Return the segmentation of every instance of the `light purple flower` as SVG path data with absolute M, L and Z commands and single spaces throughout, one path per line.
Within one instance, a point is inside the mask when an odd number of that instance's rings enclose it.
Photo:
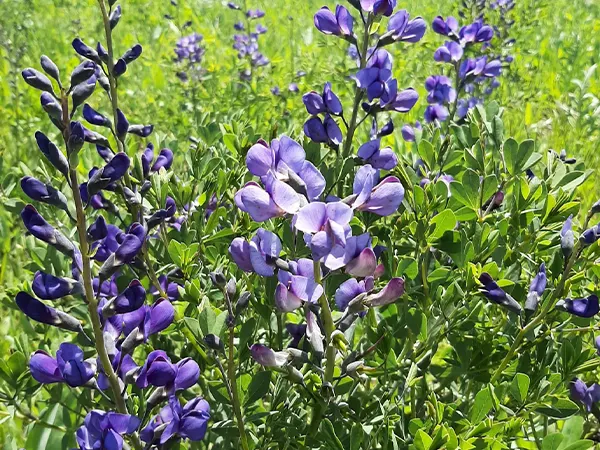
M 451 63 L 460 61 L 462 59 L 464 52 L 463 48 L 457 43 L 453 41 L 447 41 L 444 45 L 438 48 L 434 54 L 434 60 L 438 62 L 442 62 Z
M 417 17 L 409 21 L 410 15 L 406 10 L 401 10 L 390 17 L 386 35 L 389 35 L 393 41 L 402 41 L 411 43 L 415 43 L 421 40 L 426 30 L 426 22 L 421 17 Z
M 319 298 L 323 295 L 323 287 L 315 282 L 313 261 L 309 259 L 303 258 L 296 261 L 289 261 L 290 271 L 279 270 L 278 277 L 279 282 L 276 288 L 275 295 L 275 303 L 279 310 L 285 312 L 290 312 L 295 310 L 302 306 L 304 302 L 317 303 Z
M 282 367 L 287 364 L 289 358 L 289 354 L 283 351 L 275 352 L 270 348 L 264 345 L 260 344 L 253 344 L 250 348 L 251 355 L 254 360 L 259 364 L 266 367 Z
M 319 202 L 314 202 L 303 207 L 294 218 L 294 227 L 298 230 L 303 232 L 309 235 L 310 247 L 315 260 L 319 260 L 325 256 L 337 245 L 345 246 L 346 240 L 346 231 L 349 227 L 349 223 L 352 217 L 352 209 L 346 204 L 339 202 L 326 204 Z
M 366 164 L 370 164 L 375 169 L 391 170 L 397 165 L 398 159 L 391 147 L 381 148 L 381 139 L 376 139 L 363 144 L 358 151 L 358 157 Z
M 335 14 L 326 6 L 322 7 L 314 16 L 314 23 L 316 28 L 323 33 L 328 35 L 343 36 L 348 37 L 353 35 L 353 18 L 347 9 L 341 5 L 337 5 L 336 8 Z
M 368 165 L 364 165 L 357 171 L 353 185 L 353 192 L 356 197 L 352 204 L 352 208 L 362 211 L 370 212 L 382 216 L 387 216 L 392 214 L 397 211 L 404 198 L 404 189 L 400 181 L 397 177 L 389 176 L 380 181 L 379 178 L 379 171 Z

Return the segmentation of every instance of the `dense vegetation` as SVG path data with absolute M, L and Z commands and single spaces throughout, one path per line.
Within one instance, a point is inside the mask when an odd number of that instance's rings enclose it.
M 215 1 L 99 1 L 28 0 L 0 3 L 0 227 L 0 447 L 5 448 L 237 448 L 586 449 L 598 442 L 600 342 L 596 342 L 600 267 L 597 176 L 600 109 L 596 60 L 600 52 L 600 4 L 594 1 L 478 0 L 340 1 L 347 10 L 330 1 L 252 0 L 229 4 Z

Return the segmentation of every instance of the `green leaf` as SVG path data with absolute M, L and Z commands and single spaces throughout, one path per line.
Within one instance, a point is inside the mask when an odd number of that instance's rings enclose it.
M 344 448 L 341 442 L 337 436 L 334 429 L 333 425 L 329 419 L 326 418 L 322 420 L 320 428 L 322 433 L 323 437 L 329 445 L 326 447 L 327 449 L 344 450 Z
M 435 227 L 433 231 L 429 237 L 432 239 L 437 239 L 443 236 L 446 231 L 452 230 L 456 227 L 457 221 L 454 213 L 450 209 L 446 209 L 439 214 L 434 217 L 431 221 L 431 225 Z
M 479 391 L 475 398 L 474 402 L 469 419 L 472 424 L 477 424 L 483 420 L 491 409 L 493 405 L 492 397 L 490 392 L 488 388 L 484 388 L 483 390 Z
M 562 450 L 585 450 L 593 447 L 594 446 L 594 442 L 590 440 L 580 440 L 566 447 L 559 449 Z
M 563 441 L 559 447 L 559 450 L 563 450 L 567 446 L 576 442 L 582 437 L 584 430 L 584 418 L 578 415 L 572 417 L 565 421 L 561 432 L 564 437 Z
M 170 240 L 168 247 L 168 252 L 171 259 L 175 265 L 181 267 L 182 263 L 183 256 L 186 246 L 178 241 Z
M 535 412 L 554 418 L 563 419 L 574 415 L 578 413 L 579 409 L 578 405 L 571 401 L 565 398 L 558 399 L 554 399 L 550 404 L 543 405 L 537 408 Z
M 199 316 L 199 324 L 203 334 L 205 336 L 212 333 L 212 331 L 215 327 L 216 319 L 216 315 L 209 303 L 206 303 Z
M 424 430 L 419 429 L 416 434 L 414 441 L 414 445 L 417 450 L 429 450 L 433 440 L 428 434 L 423 431 Z
M 523 403 L 526 399 L 530 383 L 530 378 L 525 374 L 517 373 L 513 379 L 510 388 L 510 393 L 512 397 L 520 403 Z
M 516 167 L 518 159 L 518 153 L 519 147 L 517 142 L 513 138 L 509 138 L 504 144 L 503 150 L 504 158 L 506 164 L 506 168 L 510 174 L 515 175 L 517 172 Z
M 418 274 L 418 266 L 417 262 L 414 258 L 410 257 L 405 257 L 399 261 L 396 271 L 396 277 L 405 276 L 410 279 L 415 279 Z
M 350 437 L 350 450 L 361 450 L 364 434 L 363 428 L 361 424 L 355 422 L 352 427 Z
M 418 147 L 418 151 L 419 155 L 426 164 L 429 169 L 433 168 L 435 164 L 435 154 L 433 146 L 430 142 L 424 140 L 419 143 Z
M 552 433 L 543 438 L 542 445 L 542 450 L 558 450 L 559 447 L 564 438 L 561 433 Z
M 36 423 L 27 436 L 27 440 L 25 446 L 26 450 L 41 450 L 62 448 L 61 442 L 64 435 L 61 431 L 48 427 L 40 423 Z M 61 419 L 61 407 L 59 404 L 55 403 L 44 411 L 40 416 L 40 417 L 45 423 L 53 425 L 61 425 L 60 417 Z
M 247 393 L 247 397 L 245 403 L 247 405 L 251 404 L 257 401 L 262 398 L 269 392 L 270 386 L 271 372 L 267 370 L 256 373 L 253 377 L 248 387 Z

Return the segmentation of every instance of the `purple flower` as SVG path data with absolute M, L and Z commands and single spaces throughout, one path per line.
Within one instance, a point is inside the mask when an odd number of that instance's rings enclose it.
M 577 378 L 572 380 L 570 384 L 570 393 L 571 399 L 580 403 L 583 404 L 588 412 L 592 411 L 593 404 L 600 401 L 600 385 L 595 383 L 588 387 L 585 382 Z
M 205 53 L 205 49 L 202 45 L 203 35 L 196 33 L 191 34 L 180 38 L 177 42 L 174 50 L 176 55 L 176 61 L 180 63 L 186 61 L 193 65 L 201 63 L 203 57 Z
M 438 62 L 442 62 L 451 63 L 460 61 L 462 59 L 464 52 L 463 48 L 457 43 L 453 41 L 447 41 L 444 45 L 438 48 L 434 54 L 434 60 Z
M 329 254 L 335 245 L 345 246 L 346 240 L 346 232 L 349 227 L 349 223 L 353 215 L 352 210 L 348 205 L 340 202 L 326 204 L 319 202 L 314 202 L 303 207 L 294 218 L 294 228 L 307 234 L 310 247 L 315 260 L 319 260 Z
M 390 98 L 389 102 L 384 105 L 384 109 L 390 111 L 394 111 L 402 113 L 408 112 L 413 108 L 417 101 L 419 97 L 417 91 L 412 88 L 409 88 L 402 91 L 397 92 L 394 97 Z
M 21 213 L 21 217 L 26 228 L 36 238 L 51 245 L 61 252 L 69 256 L 73 256 L 75 249 L 72 242 L 63 234 L 50 225 L 37 211 L 32 205 L 26 205 Z
M 596 315 L 600 310 L 599 301 L 597 295 L 591 295 L 585 298 L 571 299 L 567 299 L 557 302 L 556 307 L 576 316 L 586 318 L 590 318 Z
M 83 293 L 83 287 L 80 282 L 72 279 L 64 278 L 59 278 L 49 274 L 39 271 L 37 271 L 34 276 L 32 287 L 33 292 L 40 298 L 44 300 L 52 300 L 64 297 L 70 295 L 78 295 Z
M 579 240 L 583 245 L 587 246 L 591 245 L 600 239 L 600 223 L 584 231 L 580 236 Z
M 450 16 L 445 20 L 442 16 L 437 16 L 432 23 L 432 27 L 435 32 L 442 35 L 447 36 L 454 34 L 458 31 L 459 26 L 457 21 L 454 17 Z
M 174 396 L 169 399 L 169 404 L 165 406 L 155 418 L 142 430 L 141 434 L 142 440 L 148 443 L 157 443 L 164 444 L 173 437 L 177 436 L 182 439 L 188 439 L 192 441 L 199 441 L 203 439 L 206 433 L 208 421 L 210 420 L 210 407 L 207 401 L 199 397 L 195 398 L 182 407 L 176 397 Z M 162 427 L 165 423 L 167 427 Z
M 445 106 L 438 104 L 432 104 L 427 107 L 424 115 L 425 121 L 429 123 L 438 122 L 444 122 L 448 118 L 449 114 L 448 110 Z
M 396 6 L 396 0 L 360 0 L 360 6 L 364 11 L 371 12 L 375 15 L 383 15 L 388 17 L 392 15 L 393 11 Z
M 517 314 L 521 314 L 522 309 L 519 303 L 502 289 L 498 285 L 488 273 L 482 273 L 478 279 L 483 286 L 483 288 L 479 291 L 491 301 Z
M 250 348 L 251 355 L 254 360 L 259 364 L 266 367 L 282 367 L 287 364 L 289 359 L 289 355 L 286 351 L 275 352 L 270 348 L 264 345 L 260 344 L 253 344 Z
M 162 168 L 168 171 L 171 167 L 173 162 L 173 152 L 167 148 L 163 148 L 160 152 L 154 163 L 151 168 L 151 172 L 158 172 Z
M 459 32 L 459 36 L 461 43 L 466 44 L 473 43 L 477 43 L 488 42 L 493 38 L 494 34 L 493 28 L 487 25 L 485 25 L 479 20 L 472 24 L 462 27 Z
M 197 363 L 190 358 L 183 359 L 176 364 L 172 364 L 170 359 L 164 351 L 160 350 L 155 350 L 149 354 L 147 360 L 139 373 L 135 384 L 141 389 L 150 385 L 158 387 L 164 387 L 170 392 L 186 389 L 192 386 L 196 383 L 199 376 L 199 367 Z
M 328 113 L 334 115 L 340 115 L 343 111 L 342 105 L 337 95 L 331 90 L 331 83 L 327 82 L 324 87 L 323 94 L 321 95 L 314 91 L 308 93 L 303 96 L 303 103 L 304 103 L 308 113 L 315 116 L 322 113 Z
M 78 346 L 68 343 L 61 343 L 55 359 L 51 357 L 45 352 L 38 350 L 32 356 L 29 363 L 30 370 L 32 375 L 35 380 L 43 384 L 59 382 L 65 382 L 72 387 L 77 387 L 85 385 L 88 381 L 92 379 L 96 372 L 95 364 L 91 361 L 84 361 L 84 355 L 82 350 Z
M 397 88 L 397 81 L 392 79 L 391 64 L 391 57 L 387 51 L 383 49 L 378 49 L 372 57 L 370 58 L 366 68 L 359 71 L 356 75 L 356 80 L 358 87 L 367 91 L 368 100 L 371 101 L 376 98 L 382 98 L 384 104 L 388 103 L 396 98 Z
M 435 103 L 442 104 L 455 102 L 456 97 L 456 92 L 452 85 L 451 80 L 445 76 L 431 76 L 426 79 L 425 86 L 429 93 L 427 99 L 428 103 Z
M 25 292 L 21 291 L 16 296 L 15 301 L 20 310 L 26 315 L 33 320 L 41 323 L 70 331 L 79 332 L 82 328 L 80 322 L 75 318 L 63 312 L 47 306 L 43 303 Z
M 285 312 L 290 312 L 295 310 L 302 306 L 304 302 L 317 303 L 319 298 L 323 295 L 323 287 L 315 282 L 313 260 L 303 258 L 295 262 L 289 262 L 290 271 L 279 270 L 278 277 L 279 282 L 276 288 L 275 295 L 275 303 L 279 310 Z
M 108 315 L 129 313 L 138 309 L 143 305 L 146 297 L 146 291 L 139 281 L 140 280 L 133 280 L 123 291 L 112 300 L 104 305 L 102 311 L 103 317 L 110 317 Z
M 305 135 L 315 142 L 322 143 L 326 143 L 333 146 L 338 146 L 342 141 L 343 137 L 340 129 L 335 120 L 327 113 L 323 121 L 318 117 L 315 116 L 307 120 L 307 121 L 304 125 L 304 131 Z
M 297 83 L 293 82 L 288 85 L 288 90 L 293 93 L 297 93 L 299 92 L 299 88 Z
M 93 173 L 88 182 L 87 185 L 88 196 L 92 196 L 103 189 L 110 188 L 110 186 L 124 176 L 130 165 L 130 159 L 125 153 L 121 152 L 116 154 L 105 166 Z
M 426 30 L 426 22 L 421 17 L 417 17 L 409 21 L 410 15 L 406 10 L 401 10 L 390 17 L 388 24 L 387 33 L 381 38 L 384 39 L 388 36 L 395 42 L 400 41 L 412 43 L 415 43 L 421 40 Z
M 266 190 L 261 187 L 257 182 L 249 182 L 237 192 L 234 198 L 236 204 L 240 210 L 249 214 L 254 221 L 261 222 L 268 220 L 275 217 L 281 217 L 287 214 L 296 214 L 300 205 L 300 199 L 298 194 L 292 187 L 270 175 Z
M 159 284 L 163 292 L 167 294 L 168 301 L 174 301 L 178 300 L 180 296 L 179 289 L 179 284 L 173 282 L 169 282 L 167 275 L 161 275 L 158 279 Z M 159 295 L 159 292 L 153 284 L 149 291 L 153 295 Z
M 392 214 L 397 211 L 404 198 L 404 188 L 397 177 L 389 176 L 380 181 L 379 178 L 379 171 L 367 164 L 357 171 L 353 185 L 353 193 L 356 197 L 352 203 L 352 207 L 360 211 L 367 211 L 382 216 L 387 216 Z
M 315 200 L 323 193 L 326 183 L 322 175 L 311 162 L 306 160 L 306 154 L 303 148 L 296 142 L 286 136 L 281 136 L 280 139 L 274 139 L 269 147 L 264 141 L 260 141 L 249 149 L 246 159 L 246 163 L 249 171 L 254 175 L 260 177 L 262 182 L 267 186 L 267 190 L 278 191 L 274 196 L 281 197 L 277 194 L 291 194 L 288 189 L 275 183 L 274 180 L 297 184 L 299 189 L 304 190 L 308 200 Z
M 341 5 L 337 5 L 335 14 L 326 6 L 322 7 L 314 16 L 314 23 L 316 28 L 324 34 L 348 37 L 353 36 L 353 18 L 347 9 Z
M 408 125 L 404 125 L 401 130 L 402 135 L 404 140 L 407 142 L 415 142 L 416 138 L 417 131 L 421 132 L 422 128 L 421 123 L 417 121 L 414 126 Z
M 91 124 L 99 126 L 110 127 L 112 122 L 106 117 L 92 108 L 89 104 L 85 103 L 83 109 L 83 116 L 86 121 Z
M 358 151 L 358 157 L 366 164 L 370 164 L 375 169 L 391 170 L 397 165 L 398 161 L 397 157 L 391 147 L 380 148 L 381 143 L 380 139 L 376 139 L 363 144 Z
M 488 78 L 496 77 L 500 75 L 502 67 L 501 62 L 497 60 L 488 61 L 487 57 L 485 56 L 475 59 L 466 59 L 461 65 L 459 71 L 459 75 L 463 80 L 472 79 L 480 76 Z
M 80 450 L 96 450 L 100 449 L 123 450 L 123 435 L 131 434 L 139 427 L 140 421 L 137 417 L 129 415 L 112 412 L 107 412 L 93 410 L 88 413 L 82 426 L 77 430 L 76 437 Z
M 275 86 L 271 88 L 271 93 L 276 96 L 280 95 L 280 90 L 278 86 Z
M 384 306 L 394 302 L 404 294 L 404 280 L 400 278 L 392 278 L 382 290 L 375 294 L 371 294 L 374 288 L 374 282 L 373 277 L 369 277 L 362 281 L 352 278 L 341 284 L 335 293 L 335 297 L 336 305 L 340 311 L 345 311 L 353 300 L 364 294 L 364 299 L 361 301 L 367 306 Z
M 247 11 L 246 16 L 251 19 L 255 19 L 264 17 L 265 16 L 265 12 L 261 10 L 257 9 L 253 10 L 251 9 Z
M 525 305 L 525 309 L 529 311 L 535 311 L 540 300 L 546 288 L 547 282 L 546 268 L 544 263 L 542 263 L 539 268 L 538 272 L 532 281 L 530 285 L 529 291 Z
M 230 248 L 230 252 L 236 263 L 242 270 L 249 271 L 253 271 L 262 276 L 270 276 L 274 275 L 274 262 L 280 255 L 282 247 L 279 237 L 275 234 L 260 227 L 247 246 L 240 243 L 239 238 L 235 239 Z

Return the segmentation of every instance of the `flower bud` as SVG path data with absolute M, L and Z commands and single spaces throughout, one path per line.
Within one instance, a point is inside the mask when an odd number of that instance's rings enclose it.
M 38 239 L 51 245 L 62 253 L 72 257 L 75 250 L 73 243 L 63 234 L 50 225 L 38 212 L 32 205 L 26 205 L 21 214 L 22 221 L 29 232 Z
M 59 278 L 49 274 L 39 271 L 37 271 L 34 276 L 32 287 L 33 292 L 40 298 L 44 300 L 55 300 L 70 295 L 78 295 L 83 293 L 83 285 L 78 281 L 67 278 Z
M 97 52 L 92 48 L 87 46 L 81 39 L 77 38 L 72 41 L 72 45 L 74 49 L 79 55 L 96 63 L 100 64 L 101 62 L 100 58 Z
M 239 315 L 248 305 L 250 301 L 252 295 L 249 291 L 244 291 L 240 296 L 237 302 L 236 301 L 235 309 L 236 315 Z
M 75 87 L 72 91 L 71 95 L 72 99 L 72 109 L 75 110 L 82 104 L 91 96 L 95 89 L 95 82 L 93 83 L 81 83 Z
M 53 61 L 46 55 L 42 55 L 40 61 L 41 66 L 45 72 L 53 78 L 60 83 L 59 69 Z
M 87 80 L 94 75 L 96 67 L 96 63 L 89 61 L 84 61 L 77 66 L 73 71 L 71 75 L 71 89 L 83 82 Z
M 286 366 L 288 378 L 293 382 L 299 384 L 304 384 L 304 377 L 302 373 L 297 369 L 293 366 L 289 365 L 287 367 Z
M 209 274 L 210 277 L 214 287 L 220 288 L 220 289 L 224 288 L 227 282 L 226 278 L 225 277 L 222 272 L 218 271 L 214 271 Z
M 204 337 L 204 341 L 207 346 L 208 347 L 212 350 L 220 352 L 224 350 L 224 345 L 221 339 L 217 336 L 213 334 L 209 334 Z
M 129 64 L 137 59 L 142 53 L 142 47 L 140 44 L 136 44 L 125 52 L 121 58 L 126 64 Z
M 124 140 L 129 128 L 129 123 L 126 117 L 123 112 L 119 109 L 117 109 L 117 115 L 116 132 L 117 136 L 120 140 Z
M 225 287 L 226 292 L 230 299 L 234 299 L 236 295 L 237 291 L 236 282 L 235 278 L 231 278 L 227 283 Z
M 115 77 L 118 77 L 122 75 L 126 72 L 127 68 L 127 64 L 124 60 L 120 58 L 120 60 L 119 58 L 114 66 L 113 71 Z
M 50 185 L 45 184 L 33 177 L 26 176 L 21 179 L 21 185 L 23 192 L 33 200 L 42 202 L 51 205 L 56 206 L 63 210 L 68 211 L 67 200 L 63 194 Z
M 121 5 L 118 5 L 111 13 L 109 17 L 109 21 L 110 27 L 111 30 L 115 28 L 117 25 L 122 15 Z
M 62 108 L 59 102 L 50 94 L 46 92 L 41 93 L 40 101 L 41 105 L 45 112 L 52 118 L 58 121 L 62 121 L 62 112 L 63 114 Z
M 130 125 L 128 129 L 128 133 L 144 138 L 148 137 L 152 132 L 154 127 L 153 125 Z
M 108 234 L 108 228 L 105 220 L 103 216 L 99 215 L 95 222 L 90 225 L 87 230 L 87 235 L 91 243 L 92 242 L 98 241 L 105 238 Z
M 84 106 L 82 111 L 84 119 L 90 124 L 99 126 L 110 127 L 111 123 L 109 119 L 95 110 L 87 103 Z
M 38 130 L 35 134 L 36 141 L 39 148 L 49 162 L 66 177 L 68 177 L 69 171 L 69 166 L 66 158 L 56 145 L 49 140 L 48 137 L 39 131 Z
M 24 291 L 20 291 L 15 298 L 18 308 L 30 318 L 38 322 L 49 325 L 69 331 L 78 332 L 82 330 L 81 323 L 75 318 L 67 314 L 47 306 Z
M 89 179 L 87 188 L 88 190 L 88 195 L 91 196 L 104 189 L 124 176 L 128 169 L 130 164 L 130 159 L 125 153 L 121 152 L 116 154 L 106 165 L 94 173 Z
M 22 71 L 22 76 L 25 82 L 33 88 L 48 92 L 54 95 L 53 90 L 52 84 L 49 78 L 40 72 L 32 68 L 27 68 Z
M 70 133 L 67 145 L 69 155 L 77 154 L 82 147 L 85 141 L 85 130 L 83 126 L 80 122 L 76 121 L 72 121 L 70 125 Z

